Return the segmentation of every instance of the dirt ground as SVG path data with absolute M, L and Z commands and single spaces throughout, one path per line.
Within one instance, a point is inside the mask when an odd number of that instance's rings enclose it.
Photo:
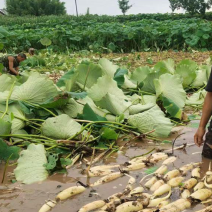
M 139 52 L 127 54 L 117 54 L 113 53 L 109 54 L 91 55 L 90 58 L 99 58 L 99 57 L 111 59 L 116 63 L 126 66 L 134 68 L 147 65 L 148 66 L 152 66 L 156 64 L 157 62 L 171 58 L 175 61 L 176 64 L 185 59 L 190 59 L 198 63 L 199 64 L 205 63 L 205 62 L 208 58 L 212 56 L 212 51 L 202 52 L 195 51 L 189 52 L 177 52 L 173 51 L 169 50 L 171 51 L 155 52 Z
M 76 185 L 76 181 L 79 180 L 86 183 L 86 177 L 81 174 L 83 164 L 76 164 L 75 167 L 68 170 L 68 174 L 62 175 L 57 174 L 51 177 L 47 180 L 39 184 L 25 185 L 18 183 L 12 184 L 8 183 L 9 178 L 6 179 L 6 184 L 0 186 L 0 212 L 37 212 L 47 199 L 54 199 L 59 192 L 69 187 Z M 93 188 L 89 188 L 83 193 L 67 200 L 59 203 L 57 205 L 51 212 L 59 212 L 63 211 L 76 212 L 84 205 L 96 200 L 105 199 L 111 195 L 124 190 L 129 179 L 126 175 L 110 183 L 99 186 Z M 109 164 L 122 164 L 130 160 L 131 157 L 144 154 L 154 148 L 163 149 L 168 152 L 171 147 L 171 144 L 163 143 L 156 143 L 152 141 L 138 141 L 127 144 L 129 145 L 121 152 L 115 154 L 107 160 L 102 161 L 94 165 Z M 174 155 L 177 156 L 177 160 L 173 164 L 169 165 L 169 171 L 175 168 L 179 168 L 184 165 L 193 162 L 202 162 L 201 169 L 203 177 L 209 166 L 209 160 L 202 158 L 201 153 L 202 148 L 199 148 L 193 145 L 193 146 L 188 147 L 184 150 L 180 150 L 174 151 Z M 193 138 L 196 128 L 185 127 L 179 132 L 174 132 L 169 139 L 170 141 L 176 137 L 178 133 L 186 133 L 179 137 L 176 141 L 175 147 L 185 144 L 193 144 Z M 134 176 L 137 180 L 135 187 L 139 185 L 141 178 L 146 175 L 144 169 L 139 171 L 130 172 L 130 175 Z M 174 201 L 180 198 L 180 192 L 179 188 L 174 189 L 171 197 L 171 201 Z M 193 207 L 189 210 L 185 212 L 193 212 L 203 208 L 204 206 L 200 204 L 191 206 Z M 1 179 L 4 166 L 2 163 L 0 166 L 0 181 Z M 95 181 L 99 178 L 91 178 L 91 182 Z M 12 171 L 12 167 L 9 168 L 7 175 Z M 190 178 L 191 174 L 190 172 L 185 179 Z M 155 166 L 160 167 L 161 163 L 159 163 Z

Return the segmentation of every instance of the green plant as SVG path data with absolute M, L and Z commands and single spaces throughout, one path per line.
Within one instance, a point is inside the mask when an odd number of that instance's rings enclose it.
M 210 0 L 192 0 L 194 1 L 186 0 L 169 0 L 170 2 L 170 8 L 171 8 L 173 12 L 177 9 L 183 8 L 182 9 L 186 10 L 186 12 L 193 14 L 200 13 L 198 14 L 204 15 L 206 11 L 206 10 L 211 8 L 212 1 Z
M 65 3 L 61 2 L 59 1 L 61 0 L 6 0 L 6 6 L 7 12 L 11 15 L 15 15 L 19 16 L 30 15 L 38 16 L 47 15 L 62 15 L 66 14 Z
M 123 14 L 124 16 L 128 10 L 133 6 L 131 5 L 129 5 L 129 0 L 118 0 L 119 6 L 119 7 L 121 10 Z

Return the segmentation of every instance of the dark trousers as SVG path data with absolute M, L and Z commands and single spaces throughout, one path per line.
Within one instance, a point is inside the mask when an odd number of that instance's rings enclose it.
M 206 137 L 205 142 L 203 148 L 202 155 L 207 158 L 212 159 L 212 133 L 210 130 L 206 133 Z

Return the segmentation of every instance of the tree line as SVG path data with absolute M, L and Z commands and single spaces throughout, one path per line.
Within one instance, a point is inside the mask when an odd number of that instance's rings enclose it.
M 66 10 L 65 3 L 60 1 L 61 0 L 6 0 L 6 9 L 8 13 L 8 14 L 13 15 L 21 16 L 28 15 L 36 16 L 49 15 L 64 15 L 66 14 Z M 186 12 L 190 14 L 199 14 L 204 15 L 208 9 L 212 8 L 212 0 L 169 0 L 172 12 L 174 12 L 179 9 L 183 9 Z M 130 4 L 130 0 L 118 0 L 118 4 L 121 11 L 122 11 L 123 15 L 127 14 L 126 13 L 133 5 Z

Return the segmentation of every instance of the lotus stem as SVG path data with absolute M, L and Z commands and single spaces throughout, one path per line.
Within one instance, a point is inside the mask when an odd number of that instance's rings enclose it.
M 12 85 L 8 96 L 6 102 L 6 106 L 5 111 L 1 117 L 2 120 L 6 114 L 7 114 L 9 106 L 9 100 L 12 94 L 14 86 L 16 81 L 14 81 Z

